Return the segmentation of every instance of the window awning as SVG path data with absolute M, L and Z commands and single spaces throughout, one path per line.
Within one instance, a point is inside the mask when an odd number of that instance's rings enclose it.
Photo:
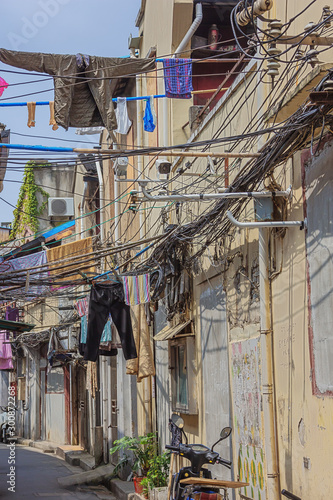
M 28 331 L 31 331 L 35 326 L 36 325 L 26 323 L 13 321 L 2 319 L 0 319 L 0 330 L 6 330 L 13 331 L 21 333 Z
M 157 341 L 163 341 L 172 339 L 185 329 L 185 327 L 189 325 L 190 324 L 192 320 L 180 324 L 175 327 L 166 326 L 156 335 L 154 336 L 154 340 Z M 193 335 L 193 333 L 190 333 L 186 335 Z

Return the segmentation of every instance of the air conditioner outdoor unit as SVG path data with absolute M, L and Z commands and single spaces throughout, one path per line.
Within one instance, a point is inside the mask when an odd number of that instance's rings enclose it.
M 48 216 L 74 216 L 74 198 L 53 197 L 48 198 Z

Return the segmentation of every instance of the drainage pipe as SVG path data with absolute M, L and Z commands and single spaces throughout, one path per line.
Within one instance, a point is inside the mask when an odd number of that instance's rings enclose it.
M 259 229 L 259 279 L 260 301 L 260 330 L 261 364 L 262 404 L 264 421 L 265 449 L 267 480 L 267 497 L 270 499 L 280 499 L 280 489 L 278 469 L 278 452 L 276 422 L 275 403 L 275 375 L 274 370 L 272 318 L 271 313 L 272 300 L 269 276 L 269 229 L 261 226 Z
M 143 142 L 143 116 L 142 101 L 138 101 L 136 105 L 137 117 L 137 148 L 144 147 Z M 144 159 L 142 155 L 137 155 L 137 175 L 139 179 L 142 175 L 144 177 L 143 171 Z M 144 218 L 144 214 L 142 210 L 139 213 L 140 240 L 144 239 L 145 229 Z M 142 76 L 138 75 L 136 78 L 136 95 L 141 97 L 142 91 Z M 140 247 L 143 248 L 143 246 Z
M 84 229 L 84 212 L 85 198 L 87 190 L 88 184 L 86 180 L 84 183 L 84 187 L 82 197 L 80 209 L 80 230 L 81 234 L 80 235 L 80 239 L 84 238 L 83 237 Z
M 265 222 L 241 223 L 235 219 L 229 210 L 227 214 L 230 221 L 237 226 L 243 228 L 259 228 L 259 279 L 260 301 L 260 335 L 261 357 L 262 404 L 264 423 L 266 470 L 267 470 L 267 498 L 272 499 L 280 499 L 280 483 L 278 469 L 278 451 L 276 421 L 275 396 L 275 375 L 274 370 L 273 339 L 272 304 L 272 298 L 269 275 L 269 264 L 270 260 L 269 249 L 269 227 L 285 227 L 300 226 L 302 230 L 306 224 L 306 221 L 279 221 Z
M 101 157 L 100 157 L 98 161 L 96 161 L 96 166 L 98 178 L 99 186 L 99 201 L 100 223 L 100 239 L 102 246 L 104 242 L 104 185 L 102 169 L 103 165 L 103 161 Z M 102 258 L 101 261 L 101 271 L 103 274 L 104 270 L 104 258 Z
M 232 223 L 238 227 L 243 228 L 257 228 L 261 229 L 262 228 L 285 227 L 290 227 L 297 226 L 301 228 L 299 229 L 304 229 L 306 226 L 306 219 L 303 221 L 275 221 L 253 222 L 241 222 L 235 219 L 233 215 L 230 211 L 227 211 L 226 214 L 228 218 Z
M 182 53 L 195 32 L 202 21 L 203 16 L 202 9 L 202 4 L 197 2 L 196 7 L 196 16 L 192 24 L 182 40 L 176 50 L 175 53 L 174 57 L 176 57 Z

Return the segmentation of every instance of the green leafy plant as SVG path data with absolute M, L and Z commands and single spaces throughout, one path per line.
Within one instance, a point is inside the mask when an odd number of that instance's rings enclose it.
M 170 455 L 168 452 L 164 452 L 162 455 L 158 455 L 153 458 L 149 460 L 149 468 L 147 472 L 146 483 L 147 481 L 147 487 L 150 489 L 167 486 L 169 470 L 170 466 Z M 145 483 L 144 486 L 144 493 L 145 491 Z
M 11 234 L 11 238 L 19 237 L 24 235 L 26 229 L 30 229 L 35 234 L 38 230 L 38 218 L 43 212 L 47 204 L 49 194 L 36 184 L 34 173 L 35 168 L 43 167 L 43 164 L 32 161 L 29 161 L 25 167 L 22 186 L 21 186 L 16 208 L 14 211 L 14 219 Z M 41 195 L 43 202 L 39 205 L 37 197 L 37 192 Z
M 110 451 L 111 455 L 117 452 L 123 452 L 124 454 L 115 467 L 115 474 L 119 471 L 122 466 L 130 464 L 133 472 L 139 475 L 146 476 L 149 469 L 150 460 L 154 458 L 157 454 L 157 450 L 156 433 L 149 433 L 145 436 L 131 437 L 127 436 L 115 441 L 113 446 Z

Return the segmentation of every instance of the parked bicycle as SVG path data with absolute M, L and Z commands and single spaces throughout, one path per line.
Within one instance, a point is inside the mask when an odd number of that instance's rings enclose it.
M 173 414 L 171 418 L 171 424 L 175 428 L 179 430 L 178 437 L 179 442 L 181 439 L 181 435 L 185 436 L 185 444 L 180 442 L 175 445 L 166 445 L 167 449 L 171 450 L 173 454 L 187 458 L 192 465 L 181 468 L 178 472 L 172 474 L 172 467 L 173 461 L 172 459 L 170 469 L 171 473 L 168 494 L 168 500 L 181 500 L 185 499 L 198 500 L 206 500 L 209 493 L 209 500 L 228 500 L 228 488 L 239 488 L 248 486 L 248 483 L 233 481 L 213 479 L 211 471 L 203 467 L 206 464 L 220 464 L 231 469 L 232 462 L 221 457 L 218 453 L 214 451 L 214 447 L 220 442 L 230 436 L 232 431 L 231 427 L 227 427 L 223 428 L 218 439 L 211 448 L 201 444 L 189 444 L 185 433 L 183 429 L 184 421 L 180 416 Z M 223 491 L 222 495 L 219 490 Z

